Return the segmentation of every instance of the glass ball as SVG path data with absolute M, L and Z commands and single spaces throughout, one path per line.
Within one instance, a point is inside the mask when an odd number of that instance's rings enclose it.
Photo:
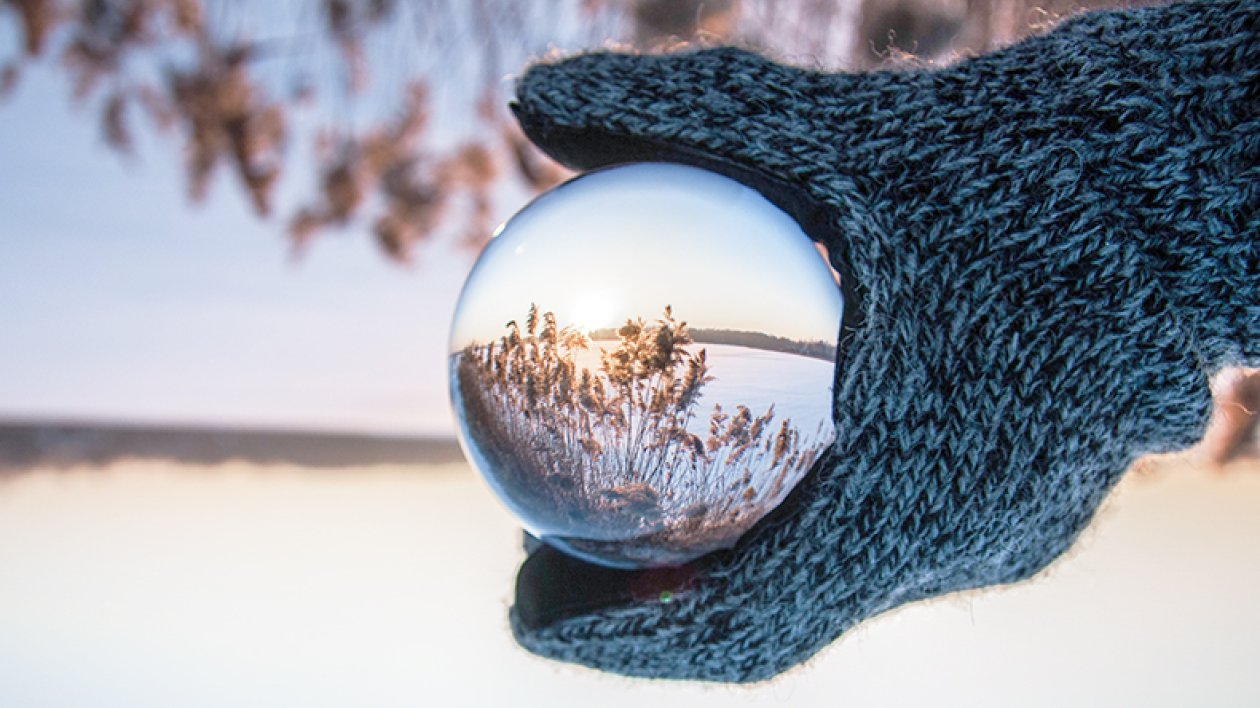
M 682 165 L 645 163 L 595 170 L 544 193 L 499 228 L 475 264 L 459 298 L 451 337 L 450 386 L 460 437 L 467 456 L 501 500 L 536 538 L 586 560 L 620 568 L 678 565 L 729 546 L 783 500 L 834 439 L 832 387 L 843 303 L 836 277 L 799 225 L 755 190 L 721 175 Z

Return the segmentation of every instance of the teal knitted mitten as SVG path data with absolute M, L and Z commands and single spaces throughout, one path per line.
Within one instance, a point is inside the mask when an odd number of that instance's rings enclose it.
M 789 68 L 728 48 L 669 56 L 588 55 L 531 69 L 519 83 L 516 111 L 528 136 L 561 162 L 583 169 L 624 161 L 669 160 L 703 166 L 741 179 L 779 203 L 828 249 L 849 293 L 836 390 L 837 442 L 778 512 L 752 530 L 735 548 L 677 570 L 629 572 L 596 568 L 538 546 L 521 568 L 511 622 L 519 643 L 538 654 L 631 675 L 746 682 L 770 677 L 799 663 L 865 618 L 915 599 L 1028 578 L 1068 549 L 1125 469 L 1141 454 L 1185 448 L 1200 438 L 1210 409 L 1207 377 L 1225 364 L 1260 364 L 1260 3 L 1236 0 L 1087 15 L 1002 51 L 943 69 L 833 76 Z

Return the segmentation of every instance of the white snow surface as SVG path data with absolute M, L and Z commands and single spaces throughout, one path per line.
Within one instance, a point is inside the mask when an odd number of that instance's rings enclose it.
M 823 360 L 792 354 L 723 344 L 703 344 L 690 347 L 693 351 L 705 350 L 711 377 L 716 379 L 705 385 L 696 409 L 696 416 L 688 426 L 690 432 L 703 436 L 708 432 L 709 416 L 715 404 L 720 404 L 725 412 L 734 415 L 737 405 L 747 405 L 754 417 L 761 416 L 772 403 L 775 407 L 774 429 L 787 416 L 803 436 L 812 436 L 821 426 L 830 439 L 834 372 L 834 364 Z M 615 347 L 613 342 L 597 341 L 576 357 L 578 367 L 598 371 L 601 351 Z

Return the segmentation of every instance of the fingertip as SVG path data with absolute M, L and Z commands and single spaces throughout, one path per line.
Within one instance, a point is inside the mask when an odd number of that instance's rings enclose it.
M 628 160 L 670 159 L 673 149 L 721 152 L 724 144 L 734 149 L 744 136 L 740 123 L 767 110 L 764 100 L 751 98 L 756 92 L 744 90 L 752 83 L 789 84 L 771 76 L 796 71 L 775 64 L 754 53 L 734 48 L 718 48 L 664 55 L 648 55 L 607 52 L 586 53 L 530 66 L 516 83 L 516 97 L 509 105 L 526 136 L 546 153 L 568 166 L 582 170 Z

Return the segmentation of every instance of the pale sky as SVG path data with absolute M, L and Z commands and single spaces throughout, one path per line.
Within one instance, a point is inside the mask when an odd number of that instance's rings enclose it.
M 637 316 L 650 321 L 660 316 L 665 305 L 692 327 L 755 331 L 800 340 L 835 340 L 839 329 L 841 300 L 830 270 L 796 223 L 755 191 L 732 180 L 691 167 L 655 164 L 590 174 L 544 196 L 509 222 L 477 263 L 463 294 L 451 347 L 459 349 L 472 340 L 485 342 L 502 335 L 506 321 L 523 319 L 531 302 L 556 314 L 559 323 L 587 330 L 616 325 Z
M 417 265 L 407 270 L 387 263 L 364 228 L 326 235 L 297 263 L 290 259 L 280 216 L 264 222 L 254 217 L 236 186 L 221 173 L 206 204 L 189 206 L 176 145 L 138 129 L 138 156 L 123 160 L 102 145 L 94 110 L 71 107 L 64 75 L 39 68 L 26 74 L 16 92 L 0 108 L 0 410 L 0 417 L 327 429 L 383 433 L 453 434 L 445 375 L 447 338 L 455 299 L 474 254 L 437 246 L 420 250 Z M 313 169 L 299 158 L 281 185 L 280 204 L 291 203 L 313 179 Z

